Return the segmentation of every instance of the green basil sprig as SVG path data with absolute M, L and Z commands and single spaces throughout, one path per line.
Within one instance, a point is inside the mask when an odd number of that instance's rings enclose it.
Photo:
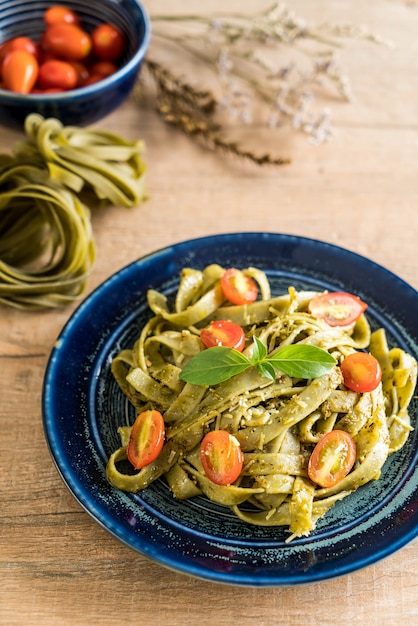
M 266 346 L 255 336 L 253 352 L 250 358 L 237 350 L 223 346 L 218 346 L 206 349 L 190 359 L 181 372 L 180 379 L 193 384 L 203 386 L 209 386 L 221 383 L 255 365 L 259 373 L 272 381 L 276 379 L 276 370 L 295 378 L 310 379 L 321 376 L 331 369 L 336 363 L 335 359 L 326 351 L 313 345 L 303 344 L 294 344 L 283 346 L 268 356 Z

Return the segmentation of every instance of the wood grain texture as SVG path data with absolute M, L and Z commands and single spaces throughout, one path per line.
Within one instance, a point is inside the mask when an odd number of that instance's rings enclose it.
M 321 147 L 310 144 L 306 137 L 284 129 L 271 132 L 260 124 L 241 130 L 230 128 L 235 138 L 291 158 L 291 165 L 276 169 L 263 169 L 212 154 L 163 124 L 147 102 L 140 107 L 133 99 L 97 125 L 146 142 L 150 199 L 138 209 L 106 208 L 95 211 L 92 218 L 98 255 L 88 290 L 92 290 L 111 274 L 143 254 L 184 239 L 223 232 L 262 230 L 307 236 L 331 242 L 372 258 L 418 289 L 418 259 L 416 249 L 418 230 L 418 181 L 417 170 L 418 122 L 418 4 L 393 0 L 373 0 L 367 3 L 297 0 L 291 6 L 309 20 L 365 24 L 394 43 L 394 48 L 348 42 L 339 53 L 353 84 L 355 98 L 352 104 L 331 103 L 336 138 Z M 418 623 L 418 545 L 417 540 L 378 564 L 345 577 L 299 588 L 240 589 L 203 582 L 167 570 L 138 555 L 114 539 L 84 512 L 65 487 L 51 461 L 43 433 L 41 410 L 42 382 L 47 360 L 57 336 L 75 307 L 31 314 L 0 307 L 0 416 L 0 625 L 35 625 L 140 624 L 144 626 L 253 626 L 309 626 L 362 623 L 372 626 L 393 626 Z M 197 11 L 193 0 L 147 0 L 146 5 L 151 13 Z M 9 150 L 21 133 L 0 127 L 1 150 Z M 228 8 L 255 11 L 261 4 L 255 0 L 228 0 Z M 198 11 L 221 11 L 227 5 L 219 0 L 201 0 Z

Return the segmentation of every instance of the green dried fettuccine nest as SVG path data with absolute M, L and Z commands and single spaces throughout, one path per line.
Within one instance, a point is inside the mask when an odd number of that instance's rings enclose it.
M 95 260 L 95 249 L 90 219 L 90 203 L 130 207 L 139 205 L 146 197 L 144 177 L 145 165 L 142 159 L 144 145 L 142 141 L 130 142 L 115 134 L 98 130 L 86 130 L 75 127 L 64 127 L 57 119 L 47 119 L 32 113 L 25 121 L 26 140 L 16 144 L 12 155 L 0 155 L 0 302 L 18 308 L 36 309 L 61 306 L 70 303 L 82 295 Z

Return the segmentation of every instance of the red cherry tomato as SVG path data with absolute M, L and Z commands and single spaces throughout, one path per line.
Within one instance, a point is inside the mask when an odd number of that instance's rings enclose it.
M 344 385 L 351 390 L 361 393 L 373 391 L 380 383 L 382 376 L 381 368 L 378 360 L 371 354 L 363 352 L 356 352 L 347 356 L 343 361 L 340 368 L 343 376 Z
M 92 41 L 90 35 L 80 27 L 74 24 L 61 23 L 57 23 L 47 28 L 42 37 L 41 44 L 44 51 L 52 54 L 61 59 L 69 61 L 80 61 L 86 58 L 90 53 L 92 46 Z
M 204 345 L 208 348 L 218 346 L 224 346 L 235 349 L 241 352 L 245 346 L 245 334 L 242 328 L 234 322 L 227 320 L 217 320 L 210 323 L 208 327 L 201 330 L 200 337 Z
M 118 70 L 118 66 L 114 63 L 109 61 L 100 61 L 92 65 L 90 69 L 90 74 L 87 80 L 85 81 L 84 86 L 87 86 L 98 82 L 111 75 Z
M 206 434 L 201 443 L 200 450 L 200 457 L 205 472 L 208 478 L 214 483 L 218 485 L 228 485 L 232 483 L 237 479 L 241 472 L 243 464 L 243 454 L 238 440 L 232 435 L 226 431 L 222 430 L 215 430 Z
M 73 89 L 77 86 L 78 76 L 74 67 L 69 62 L 58 60 L 49 60 L 42 64 L 39 69 L 38 82 L 39 86 L 43 89 L 54 89 L 69 90 Z
M 3 43 L 0 47 L 0 78 L 2 75 L 2 67 L 5 57 L 11 52 L 18 50 L 22 50 L 27 52 L 35 57 L 39 63 L 40 57 L 40 50 L 38 45 L 31 39 L 27 37 L 22 36 L 11 39 Z
M 308 311 L 315 317 L 319 319 L 323 319 L 329 326 L 345 326 L 350 324 L 358 319 L 362 313 L 366 310 L 367 306 L 361 299 L 354 295 L 344 292 L 331 292 L 319 295 L 311 300 L 308 307 Z
M 72 67 L 73 67 L 76 72 L 77 76 L 77 87 L 80 87 L 85 85 L 89 79 L 90 77 L 90 72 L 86 65 L 84 63 L 80 62 L 71 62 Z
M 48 27 L 52 25 L 52 24 L 61 23 L 80 25 L 80 19 L 76 12 L 69 8 L 63 5 L 56 5 L 52 6 L 44 12 L 44 20 Z
M 161 413 L 155 410 L 147 410 L 138 415 L 132 428 L 129 442 L 127 448 L 127 455 L 130 462 L 136 469 L 140 469 L 151 463 L 157 458 L 160 453 L 164 443 L 165 431 L 164 421 Z
M 100 61 L 93 64 L 90 69 L 91 75 L 100 75 L 104 78 L 113 74 L 118 70 L 118 66 L 114 62 L 108 61 Z
M 221 287 L 225 298 L 233 304 L 240 305 L 251 303 L 256 300 L 258 293 L 258 287 L 254 280 L 250 277 L 244 274 L 240 269 L 230 268 L 225 271 L 221 279 Z
M 2 69 L 2 76 L 4 87 L 7 89 L 17 93 L 26 94 L 30 93 L 36 82 L 38 76 L 39 66 L 35 57 L 24 50 L 16 50 L 8 53 L 3 62 Z
M 116 27 L 110 24 L 105 23 L 100 25 L 94 29 L 91 35 L 93 52 L 99 59 L 109 61 L 115 61 L 121 56 L 125 48 L 125 39 L 123 33 Z
M 27 52 L 32 55 L 39 61 L 40 57 L 40 52 L 39 47 L 33 40 L 29 38 L 24 36 L 20 36 L 7 41 L 0 48 L 0 62 L 2 62 L 7 54 L 13 51 L 18 50 L 23 50 Z
M 332 487 L 337 484 L 349 473 L 353 466 L 356 459 L 356 445 L 353 439 L 347 432 L 340 430 L 333 430 L 324 435 L 315 446 L 308 463 L 308 474 L 310 479 L 315 483 L 322 487 L 327 488 Z

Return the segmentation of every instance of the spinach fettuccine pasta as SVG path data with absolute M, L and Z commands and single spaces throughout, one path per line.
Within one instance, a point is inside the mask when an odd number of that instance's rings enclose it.
M 137 206 L 146 196 L 144 179 L 145 167 L 142 156 L 145 147 L 141 141 L 129 142 L 115 134 L 104 131 L 64 126 L 56 118 L 45 119 L 37 114 L 30 114 L 25 121 L 25 140 L 17 143 L 12 155 L 0 154 L 0 302 L 17 308 L 35 309 L 61 306 L 76 300 L 83 293 L 95 259 L 95 249 L 90 218 L 90 207 L 102 204 L 129 207 Z
M 200 270 L 184 268 L 175 297 L 169 299 L 155 290 L 148 291 L 148 303 L 152 313 L 133 346 L 124 348 L 112 361 L 112 374 L 138 414 L 136 422 L 119 426 L 120 445 L 108 459 L 107 476 L 111 484 L 124 491 L 137 492 L 147 488 L 156 479 L 165 480 L 175 498 L 186 499 L 201 495 L 226 507 L 247 524 L 286 527 L 290 538 L 308 535 L 332 506 L 370 481 L 378 479 L 386 459 L 404 445 L 412 429 L 408 408 L 416 385 L 417 363 L 411 355 L 396 347 L 389 347 L 384 329 L 372 331 L 365 312 L 367 305 L 351 294 L 298 291 L 290 285 L 286 294 L 272 296 L 267 275 L 259 269 L 228 270 L 215 264 Z M 243 332 L 233 345 L 229 343 L 231 327 Z

